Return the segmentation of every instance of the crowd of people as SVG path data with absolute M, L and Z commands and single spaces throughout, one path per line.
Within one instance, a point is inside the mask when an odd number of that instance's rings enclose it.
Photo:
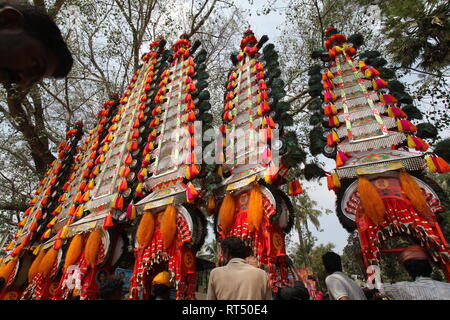
M 222 265 L 215 268 L 210 272 L 207 294 L 207 300 L 363 300 L 450 300 L 450 283 L 436 281 L 431 278 L 432 268 L 427 251 L 419 246 L 409 246 L 399 255 L 399 261 L 407 271 L 413 281 L 405 281 L 392 284 L 386 283 L 381 283 L 374 289 L 363 287 L 342 271 L 341 257 L 333 252 L 328 252 L 322 256 L 323 265 L 328 275 L 325 280 L 326 286 L 325 295 L 319 290 L 314 298 L 301 280 L 296 279 L 292 286 L 282 287 L 274 294 L 271 290 L 268 273 L 259 267 L 254 256 L 247 256 L 248 249 L 239 237 L 228 237 L 221 243 L 222 259 Z M 175 288 L 168 271 L 163 271 L 155 276 L 152 282 L 151 299 L 158 300 L 171 300 L 170 292 Z M 123 281 L 116 276 L 111 276 L 100 286 L 99 297 L 104 300 L 114 300 L 121 299 Z
M 46 77 L 63 78 L 71 71 L 73 59 L 55 23 L 44 13 L 31 6 L 0 2 L 0 82 L 7 88 L 13 84 L 25 88 Z M 374 290 L 364 289 L 342 271 L 341 257 L 333 252 L 328 252 L 322 257 L 324 267 L 328 275 L 325 280 L 326 286 L 326 294 L 318 294 L 314 299 L 347 300 L 373 300 L 382 299 L 405 300 L 450 300 L 450 283 L 436 281 L 431 278 L 432 268 L 427 252 L 421 246 L 410 246 L 402 252 L 399 260 L 411 277 L 412 281 L 405 281 L 392 284 L 382 283 Z M 293 286 L 280 288 L 276 294 L 272 293 L 267 272 L 258 267 L 257 258 L 247 256 L 247 248 L 239 237 L 229 237 L 221 242 L 222 258 L 223 265 L 213 269 L 210 274 L 207 292 L 207 300 L 310 300 L 310 294 L 302 281 L 296 280 Z M 163 271 L 155 276 L 152 282 L 152 298 L 158 300 L 170 300 L 174 287 L 169 272 Z M 101 283 L 98 296 L 103 300 L 122 300 L 123 279 L 116 276 L 111 276 Z M 0 289 L 4 284 L 4 279 L 0 277 Z

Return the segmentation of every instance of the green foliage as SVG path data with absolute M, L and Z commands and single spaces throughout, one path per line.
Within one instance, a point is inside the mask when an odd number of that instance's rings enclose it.
M 442 157 L 445 161 L 450 162 L 450 140 L 449 138 L 438 142 L 435 146 L 434 151 L 438 156 Z
M 441 1 L 437 0 L 424 2 L 420 0 L 405 0 L 401 1 L 383 1 L 378 4 L 385 18 L 383 27 L 383 31 L 389 40 L 387 49 L 392 55 L 394 61 L 405 67 L 410 67 L 418 63 L 423 70 L 432 71 L 438 70 L 449 65 L 450 61 L 450 5 L 448 1 Z
M 422 123 L 417 125 L 417 131 L 416 135 L 421 138 L 435 138 L 438 134 L 438 132 L 436 128 L 433 124 L 429 123 Z

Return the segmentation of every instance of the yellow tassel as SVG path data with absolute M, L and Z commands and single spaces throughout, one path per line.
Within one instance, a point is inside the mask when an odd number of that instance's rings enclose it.
M 16 258 L 14 258 L 11 260 L 3 266 L 2 267 L 0 270 L 0 277 L 4 278 L 5 280 L 5 284 L 9 279 L 16 266 L 18 259 Z
M 259 185 L 254 184 L 250 192 L 249 203 L 247 213 L 247 219 L 250 232 L 255 229 L 259 230 L 263 216 L 263 200 Z
M 80 234 L 76 234 L 72 239 L 69 247 L 66 254 L 65 259 L 64 268 L 66 268 L 71 265 L 75 264 L 82 252 L 84 241 L 83 236 Z
M 51 235 L 51 231 L 52 231 L 50 227 L 49 229 L 47 229 L 43 235 L 44 239 L 49 239 Z
M 61 231 L 60 235 L 60 239 L 66 239 L 68 234 L 69 228 L 66 224 L 66 227 L 65 225 Z
M 148 244 L 151 240 L 153 236 L 154 230 L 154 219 L 153 215 L 151 211 L 146 211 L 140 221 L 136 236 L 137 241 L 140 249 L 146 248 Z
M 332 178 L 333 184 L 335 188 L 340 188 L 341 186 L 340 180 L 337 174 L 336 173 L 332 173 Z
M 432 173 L 436 173 L 437 171 L 437 169 L 431 157 L 432 156 L 427 156 L 429 157 L 426 157 L 427 166 L 429 171 Z
M 33 255 L 37 256 L 40 252 L 41 250 L 41 245 L 38 245 L 33 251 Z
M 416 145 L 413 140 L 411 136 L 407 136 L 407 140 L 408 148 L 415 148 L 416 146 Z
M 400 182 L 402 190 L 406 194 L 412 205 L 417 211 L 418 213 L 427 218 L 431 218 L 431 211 L 421 190 L 415 179 L 410 176 L 406 171 L 401 171 L 399 175 Z
M 160 227 L 160 231 L 163 242 L 165 247 L 168 248 L 170 247 L 174 239 L 175 234 L 177 229 L 176 220 L 176 210 L 175 206 L 171 205 L 169 205 L 166 209 L 161 220 Z
M 44 257 L 39 265 L 38 272 L 40 273 L 45 277 L 49 276 L 57 259 L 58 254 L 58 250 L 56 250 L 52 247 L 46 252 Z
M 235 209 L 235 203 L 232 194 L 227 194 L 224 198 L 220 208 L 219 211 L 219 224 L 226 235 L 230 230 L 234 219 Z
M 39 271 L 39 267 L 45 255 L 45 250 L 40 250 L 39 254 L 37 256 L 34 260 L 28 272 L 28 279 L 30 283 L 32 280 Z
M 86 243 L 85 249 L 84 251 L 86 260 L 88 263 L 92 268 L 96 266 L 97 262 L 97 258 L 99 251 L 101 241 L 102 233 L 101 229 L 97 229 L 93 231 L 90 234 Z
M 360 197 L 362 207 L 366 215 L 372 220 L 374 224 L 379 225 L 383 224 L 384 219 L 385 211 L 385 206 L 381 197 L 376 189 L 369 180 L 365 177 L 360 176 L 358 179 L 358 190 Z

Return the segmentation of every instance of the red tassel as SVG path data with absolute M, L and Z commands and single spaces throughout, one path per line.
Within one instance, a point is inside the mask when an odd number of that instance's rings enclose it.
M 123 210 L 124 201 L 124 197 L 121 195 L 117 195 L 114 201 L 113 206 L 114 208 L 119 210 Z
M 299 181 L 298 180 L 294 180 L 288 183 L 288 193 L 290 196 L 294 196 L 303 193 L 303 190 Z
M 113 226 L 114 225 L 113 220 L 113 218 L 110 212 L 105 218 L 103 222 L 103 229 L 105 230 Z

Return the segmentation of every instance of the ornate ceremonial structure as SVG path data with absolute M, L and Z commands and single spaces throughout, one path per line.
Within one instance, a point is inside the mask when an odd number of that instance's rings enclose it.
M 254 255 L 258 259 L 259 265 L 269 272 L 271 288 L 275 291 L 279 287 L 287 284 L 288 269 L 285 247 L 285 235 L 292 226 L 292 206 L 288 197 L 279 187 L 286 183 L 285 177 L 291 167 L 304 160 L 304 154 L 297 146 L 295 132 L 285 132 L 284 125 L 292 125 L 292 120 L 284 115 L 289 108 L 289 104 L 279 101 L 285 96 L 283 80 L 279 79 L 280 73 L 277 54 L 272 43 L 264 46 L 268 38 L 264 35 L 258 43 L 252 31 L 247 30 L 241 43 L 241 52 L 231 55 L 234 67 L 229 73 L 226 88 L 224 113 L 222 117 L 224 123 L 220 128 L 223 138 L 216 153 L 216 160 L 223 164 L 218 168 L 218 174 L 224 177 L 219 188 L 213 193 L 223 198 L 217 212 L 214 198 L 208 199 L 208 211 L 215 212 L 217 237 L 219 241 L 228 236 L 237 236 L 243 239 Z M 297 180 L 288 183 L 289 194 L 293 195 L 301 193 L 301 186 Z
M 420 118 L 419 111 L 412 105 L 412 98 L 404 92 L 404 88 L 396 79 L 388 82 L 381 77 L 391 78 L 395 75 L 383 66 L 387 63 L 375 52 L 362 53 L 359 57 L 367 59 L 359 61 L 354 59 L 358 47 L 362 42 L 362 37 L 357 34 L 348 38 L 338 32 L 333 28 L 329 28 L 326 33 L 325 51 L 316 51 L 312 56 L 323 60 L 327 67 L 315 66 L 310 70 L 310 93 L 313 97 L 318 96 L 322 104 L 322 112 L 326 117 L 322 123 L 327 130 L 323 132 L 318 126 L 322 117 L 319 112 L 311 117 L 311 124 L 316 125 L 311 134 L 312 139 L 320 141 L 323 137 L 323 153 L 328 157 L 336 158 L 336 169 L 328 175 L 328 188 L 334 190 L 338 197 L 336 206 L 339 219 L 345 228 L 350 231 L 358 229 L 363 258 L 366 265 L 379 264 L 383 242 L 386 238 L 396 236 L 407 236 L 426 248 L 432 258 L 443 270 L 447 279 L 450 280 L 450 249 L 440 229 L 436 216 L 445 210 L 440 201 L 447 201 L 438 197 L 439 190 L 432 181 L 424 176 L 423 171 L 428 166 L 431 172 L 449 172 L 449 166 L 444 160 L 431 153 L 424 153 L 428 148 L 428 144 L 421 138 L 428 138 L 432 129 L 431 124 L 420 124 L 416 126 L 409 121 L 413 118 Z M 311 152 L 319 154 L 320 142 L 311 141 Z M 379 70 L 369 63 L 376 64 Z
M 212 116 L 207 112 L 210 108 L 209 93 L 206 89 L 208 75 L 205 70 L 206 50 L 201 50 L 193 57 L 200 45 L 198 41 L 191 45 L 188 36 L 184 35 L 173 46 L 172 55 L 169 59 L 170 65 L 162 72 L 154 102 L 155 117 L 151 125 L 154 129 L 155 147 L 150 154 L 150 163 L 146 168 L 149 174 L 143 183 L 151 193 L 135 204 L 138 213 L 142 215 L 136 235 L 135 264 L 130 286 L 130 299 L 148 299 L 150 292 L 152 279 L 162 270 L 170 271 L 174 278 L 177 299 L 194 299 L 196 284 L 195 260 L 196 253 L 203 244 L 206 233 L 206 219 L 197 204 L 201 197 L 202 181 L 205 174 L 205 168 L 202 164 L 202 132 L 212 120 Z
M 22 214 L 23 218 L 18 224 L 19 229 L 13 240 L 4 250 L 10 254 L 3 259 L 0 269 L 0 276 L 5 279 L 5 284 L 0 295 L 1 299 L 6 300 L 15 300 L 19 299 L 22 293 L 22 288 L 27 280 L 28 270 L 32 261 L 40 248 L 35 246 L 44 236 L 44 227 L 54 219 L 53 212 L 57 210 L 59 197 L 64 193 L 65 187 L 64 182 L 70 179 L 77 166 L 74 162 L 74 157 L 78 150 L 77 145 L 83 133 L 81 123 L 77 123 L 76 128 L 69 130 L 66 134 L 67 140 L 61 143 L 58 148 L 58 158 L 51 163 L 50 167 L 38 184 L 38 188 L 34 191 L 34 196 L 29 203 L 30 207 Z M 49 272 L 45 269 L 45 273 Z

